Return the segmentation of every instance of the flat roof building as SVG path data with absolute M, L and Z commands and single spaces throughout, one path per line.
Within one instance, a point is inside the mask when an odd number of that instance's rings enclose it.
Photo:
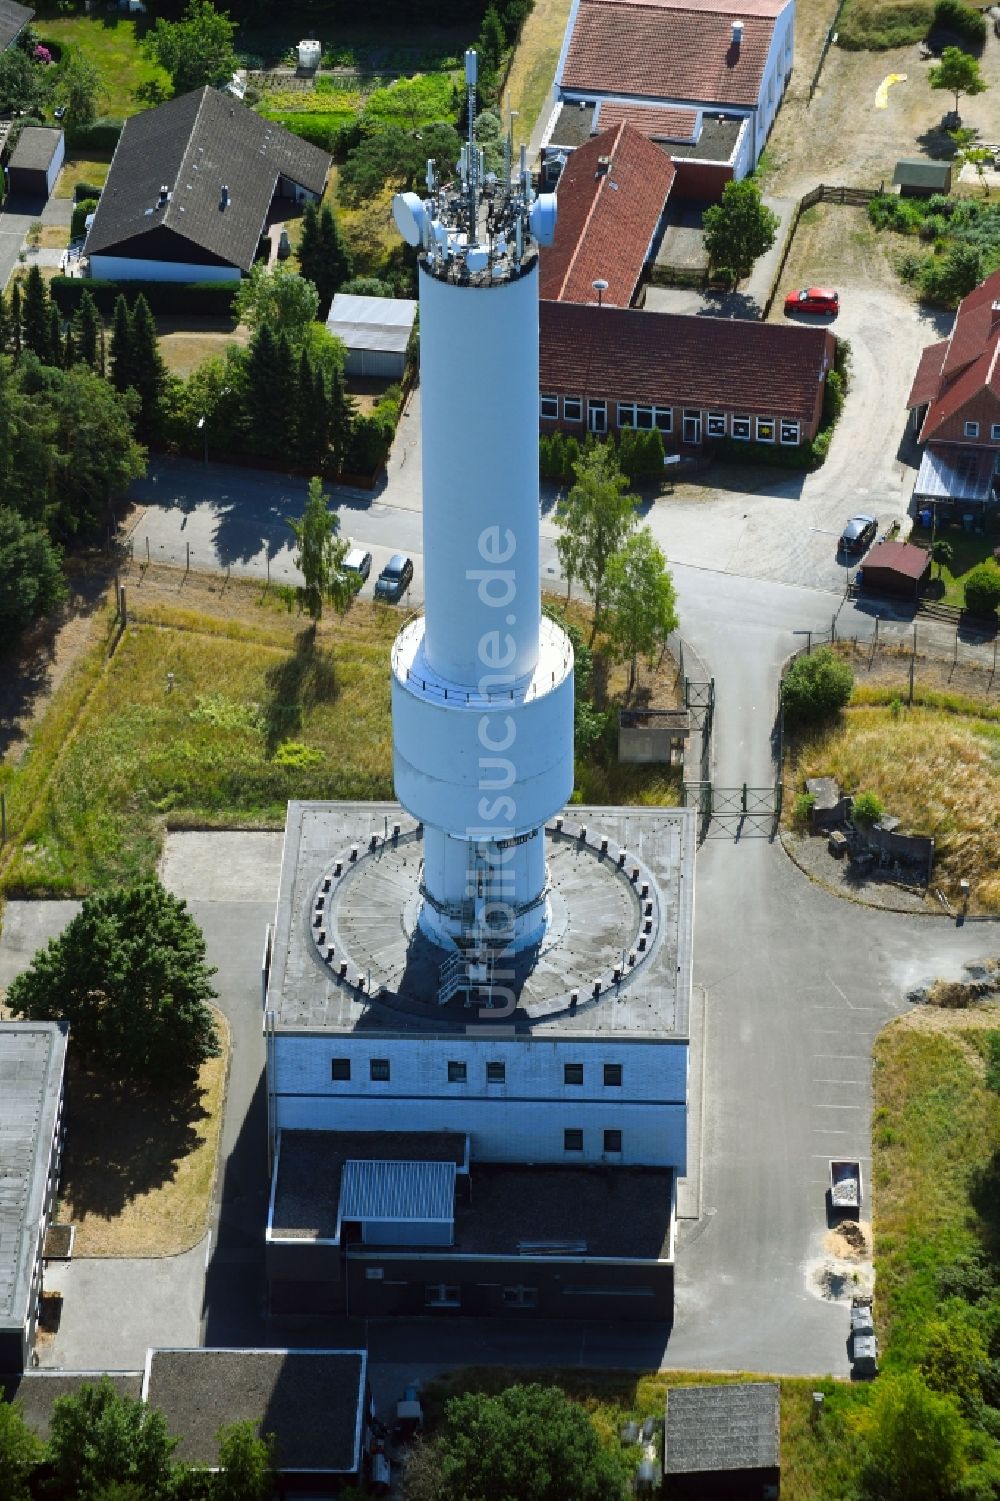
M 35 1334 L 41 1291 L 43 1245 L 57 1190 L 61 1160 L 67 1027 L 53 1022 L 0 1022 L 0 1373 L 18 1375 L 28 1364 Z
M 345 374 L 355 377 L 400 380 L 404 375 L 406 352 L 416 319 L 417 303 L 415 299 L 385 298 L 338 293 L 334 297 L 326 322 L 327 330 L 345 344 Z
M 780 1388 L 777 1383 L 741 1382 L 704 1386 L 670 1386 L 667 1391 L 664 1443 L 664 1497 L 698 1498 L 702 1501 L 727 1501 L 731 1498 L 778 1498 L 780 1479 Z
M 65 157 L 65 144 L 62 129 L 31 126 L 23 129 L 8 165 L 8 183 L 10 195 L 48 199 L 53 190 Z

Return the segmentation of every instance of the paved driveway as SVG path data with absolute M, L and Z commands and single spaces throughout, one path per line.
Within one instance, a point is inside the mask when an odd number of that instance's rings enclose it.
M 24 244 L 29 227 L 42 217 L 43 201 L 27 201 L 17 198 L 8 198 L 4 207 L 0 212 L 0 289 L 6 287 L 18 262 L 18 256 Z

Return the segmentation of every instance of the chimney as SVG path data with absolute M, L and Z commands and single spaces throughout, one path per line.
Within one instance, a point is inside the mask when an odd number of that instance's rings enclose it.
M 169 200 L 170 196 L 170 191 L 168 185 L 162 184 L 160 188 L 157 206 L 159 208 L 164 207 Z
M 609 156 L 603 155 L 598 158 L 595 177 L 599 178 L 607 174 L 610 168 L 611 160 Z
M 732 21 L 732 44 L 734 48 L 739 49 L 740 48 L 743 36 L 744 22 L 740 19 Z

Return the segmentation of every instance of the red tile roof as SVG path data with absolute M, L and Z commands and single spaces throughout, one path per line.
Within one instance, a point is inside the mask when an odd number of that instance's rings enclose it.
M 562 89 L 592 94 L 606 93 L 746 106 L 756 106 L 777 16 L 788 0 L 752 0 L 747 4 L 699 4 L 685 0 L 581 0 L 560 79 Z M 744 23 L 739 47 L 732 40 L 732 22 L 737 19 Z
M 696 110 L 653 106 L 636 105 L 608 100 L 601 102 L 596 120 L 601 131 L 613 129 L 624 121 L 652 140 L 689 143 L 695 140 L 698 117 Z
M 542 301 L 540 368 L 542 391 L 586 393 L 667 406 L 685 404 L 695 408 L 768 413 L 811 422 L 815 413 L 817 386 L 832 359 L 833 339 L 827 330 L 758 322 Z
M 930 566 L 930 553 L 925 549 L 908 543 L 888 541 L 879 544 L 868 553 L 862 566 L 862 571 L 873 570 L 887 570 L 918 581 Z
M 1000 398 L 1000 271 L 995 272 L 969 294 L 960 304 L 949 339 L 924 349 L 911 389 L 908 406 L 929 405 L 919 437 L 922 443 L 931 439 L 974 398 L 986 391 Z
M 540 252 L 540 297 L 582 303 L 599 301 L 592 282 L 600 277 L 609 283 L 602 297 L 605 304 L 628 307 L 641 276 L 646 256 L 677 171 L 668 156 L 632 126 L 622 123 L 614 130 L 601 133 L 573 152 L 561 174 L 557 189 L 558 212 L 554 245 Z

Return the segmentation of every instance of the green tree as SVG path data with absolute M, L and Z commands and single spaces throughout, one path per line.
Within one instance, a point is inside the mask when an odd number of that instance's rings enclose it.
M 32 116 L 38 113 L 41 102 L 41 76 L 38 68 L 20 48 L 10 47 L 0 54 L 0 113 L 15 115 L 24 114 Z
M 754 262 L 774 245 L 779 219 L 763 202 L 759 186 L 750 178 L 726 183 L 721 201 L 707 209 L 703 215 L 704 243 L 713 267 L 731 267 L 740 277 L 748 275 Z
M 157 329 L 145 295 L 139 294 L 131 310 L 129 333 L 129 361 L 131 369 L 131 382 L 139 397 L 140 405 L 137 420 L 137 429 L 140 436 L 148 437 L 157 433 L 160 424 L 161 406 L 167 374 L 159 349 Z
M 506 46 L 506 32 L 495 7 L 490 3 L 484 14 L 477 46 L 481 65 L 484 64 L 488 70 L 495 71 L 501 62 Z
M 11 291 L 10 314 L 10 346 L 12 355 L 16 362 L 19 357 L 23 346 L 23 303 L 19 281 L 15 280 Z
M 329 204 L 318 210 L 315 204 L 311 203 L 306 206 L 298 255 L 301 275 L 311 281 L 317 289 L 319 309 L 326 313 L 335 294 L 350 277 L 353 269 L 352 256 L 342 237 L 338 223 Z
M 133 1486 L 150 1501 L 166 1498 L 174 1469 L 171 1456 L 178 1440 L 169 1438 L 162 1414 L 137 1399 L 118 1393 L 106 1375 L 97 1384 L 85 1383 L 76 1394 L 57 1398 L 53 1408 L 47 1456 L 62 1494 L 92 1501 L 110 1485 Z
M 282 330 L 275 334 L 266 322 L 252 338 L 247 354 L 245 411 L 248 427 L 247 436 L 251 448 L 262 456 L 276 458 L 294 450 L 297 408 L 295 364 L 289 340 Z
M 44 1457 L 44 1446 L 26 1425 L 19 1404 L 6 1402 L 0 1395 L 0 1501 L 29 1501 L 31 1493 L 29 1483 Z
M 967 164 L 973 166 L 987 199 L 990 191 L 986 178 L 986 171 L 993 161 L 993 152 L 987 147 L 975 144 L 978 132 L 970 127 L 961 127 L 946 132 L 955 144 L 955 158 L 960 170 Z
M 432 1460 L 431 1486 L 437 1483 L 436 1497 L 475 1501 L 621 1501 L 626 1493 L 623 1472 L 604 1445 L 586 1412 L 556 1388 L 516 1384 L 495 1396 L 471 1392 L 449 1400 L 440 1433 L 425 1446 Z M 424 1494 L 429 1500 L 436 1492 L 428 1486 Z
M 957 1400 L 968 1417 L 974 1417 L 982 1398 L 981 1373 L 988 1369 L 989 1352 L 975 1317 L 966 1305 L 962 1305 L 963 1311 L 929 1321 L 924 1332 L 924 1348 L 919 1364 L 926 1383 L 933 1391 L 949 1394 Z
M 938 566 L 938 576 L 940 579 L 944 566 L 950 566 L 954 559 L 954 548 L 948 540 L 943 538 L 936 538 L 933 542 L 930 549 L 932 559 Z
M 132 318 L 128 304 L 123 294 L 119 294 L 114 304 L 110 348 L 110 375 L 112 383 L 117 390 L 123 392 L 136 387 L 137 377 L 133 356 L 132 331 Z
M 943 49 L 940 63 L 928 69 L 928 80 L 932 89 L 946 91 L 954 95 L 956 115 L 959 107 L 959 100 L 963 95 L 971 97 L 982 93 L 987 87 L 977 59 L 957 46 L 950 46 Z
M 11 315 L 4 292 L 0 288 L 0 357 L 6 355 L 11 350 L 13 330 Z
M 0 640 L 9 632 L 18 632 L 31 622 L 51 612 L 67 596 L 60 555 L 43 527 L 33 525 L 8 506 L 0 506 Z
M 338 470 L 343 463 L 351 443 L 353 429 L 356 418 L 356 405 L 346 390 L 346 382 L 342 367 L 333 371 L 329 383 L 329 413 L 328 428 L 334 466 Z
M 620 550 L 609 558 L 606 573 L 606 590 L 608 633 L 618 659 L 629 663 L 628 696 L 634 691 L 639 654 L 652 660 L 678 625 L 675 590 L 664 555 L 647 526 L 631 532 Z
M 575 469 L 576 480 L 568 494 L 557 503 L 556 518 L 560 529 L 556 544 L 558 557 L 567 579 L 568 594 L 577 579 L 590 594 L 594 605 L 594 620 L 590 639 L 592 643 L 602 620 L 606 571 L 611 557 L 621 549 L 636 523 L 639 498 L 627 492 L 627 479 L 620 473 L 612 445 L 596 443 L 584 451 Z
M 462 142 L 454 126 L 439 121 L 418 131 L 407 131 L 395 125 L 385 127 L 364 138 L 348 155 L 339 172 L 338 191 L 345 202 L 357 205 L 373 198 L 388 182 L 408 191 L 423 176 L 428 157 L 447 165 L 448 172 L 459 156 Z
M 23 347 L 31 351 L 44 363 L 51 363 L 51 328 L 49 314 L 49 298 L 47 289 L 38 266 L 32 264 L 25 280 L 21 315 Z
M 351 278 L 337 290 L 345 294 L 383 298 L 393 298 L 394 290 L 390 282 L 373 276 L 356 276 Z
M 75 1053 L 113 1078 L 141 1080 L 159 1086 L 188 1083 L 205 1059 L 218 1055 L 219 1045 L 209 1002 L 216 996 L 210 980 L 215 971 L 206 965 L 204 937 L 184 903 L 152 879 L 130 888 L 114 888 L 89 896 L 61 935 L 36 954 L 30 966 L 8 987 L 7 1003 L 13 1014 L 31 1020 L 64 1020 L 71 1025 Z
M 246 325 L 254 334 L 266 325 L 273 334 L 284 333 L 295 346 L 299 345 L 307 327 L 318 317 L 319 295 L 312 281 L 280 264 L 271 269 L 258 262 L 241 284 L 235 302 L 234 310 L 238 321 Z
M 183 94 L 207 84 L 217 86 L 227 83 L 238 66 L 233 44 L 236 28 L 228 13 L 216 11 L 210 0 L 190 0 L 181 20 L 174 22 L 160 18 L 141 44 L 147 56 L 159 63 L 170 76 L 175 95 Z
M 219 1465 L 212 1490 L 213 1501 L 270 1501 L 274 1488 L 274 1444 L 272 1436 L 260 1437 L 253 1422 L 243 1422 L 226 1426 L 218 1433 L 219 1451 Z
M 101 72 L 92 60 L 79 50 L 73 49 L 65 52 L 57 68 L 53 88 L 53 98 L 65 108 L 64 123 L 69 130 L 90 125 L 97 116 L 99 104 L 104 92 Z
M 968 1434 L 956 1399 L 932 1391 L 917 1372 L 907 1371 L 896 1374 L 883 1374 L 873 1388 L 868 1404 L 858 1413 L 855 1422 L 866 1448 L 871 1477 L 877 1495 L 897 1501 L 935 1501 L 953 1494 L 965 1471 Z
M 964 588 L 965 606 L 972 614 L 986 617 L 1000 609 L 1000 565 L 991 559 L 973 567 L 966 576 Z
M 99 363 L 99 334 L 101 322 L 96 305 L 89 290 L 84 289 L 72 321 L 74 359 L 101 374 Z
M 49 299 L 47 312 L 48 320 L 48 342 L 47 363 L 60 367 L 65 365 L 61 314 L 57 305 L 53 300 Z
M 355 592 L 352 582 L 343 572 L 342 565 L 348 549 L 347 542 L 339 537 L 340 525 L 338 514 L 330 509 L 321 478 L 315 477 L 310 480 L 307 498 L 302 518 L 287 518 L 299 548 L 294 560 L 303 577 L 303 585 L 299 590 L 300 602 L 315 623 L 322 617 L 323 603 L 328 601 L 341 613 L 348 607 Z
M 796 657 L 786 673 L 781 685 L 781 703 L 789 725 L 819 722 L 835 714 L 849 702 L 853 688 L 853 673 L 849 664 L 827 646 L 815 651 Z

